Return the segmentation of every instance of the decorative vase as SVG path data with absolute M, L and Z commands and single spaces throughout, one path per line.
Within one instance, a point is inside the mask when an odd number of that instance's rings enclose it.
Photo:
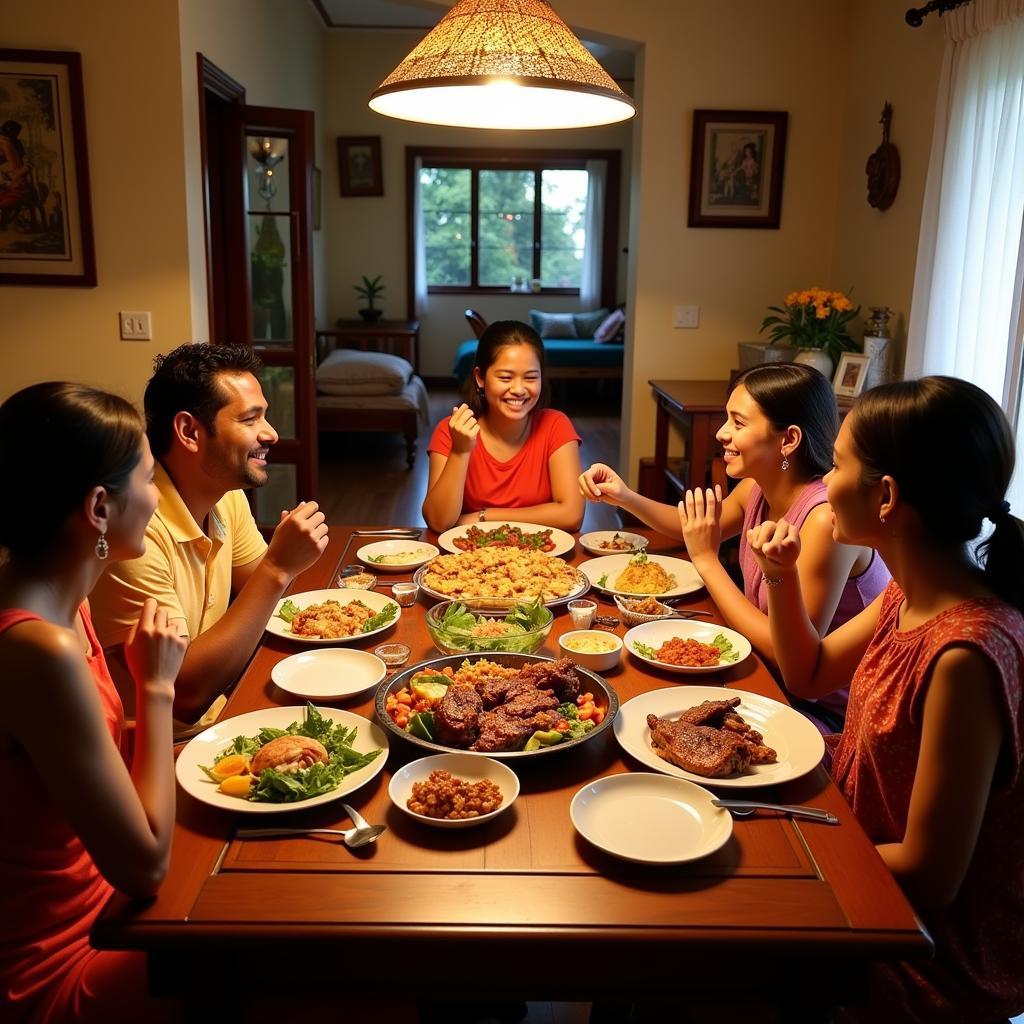
M 819 371 L 826 379 L 831 380 L 834 368 L 831 358 L 821 349 L 800 348 L 794 358 L 793 362 L 808 365 Z
M 891 376 L 891 360 L 892 348 L 888 330 L 888 322 L 892 315 L 891 309 L 884 307 L 871 307 L 871 318 L 867 321 L 865 335 L 863 341 L 863 353 L 871 358 L 864 380 L 863 390 L 867 390 L 889 381 Z
M 374 322 L 382 316 L 384 310 L 375 308 L 363 308 L 358 310 L 359 314 L 364 321 L 370 322 Z

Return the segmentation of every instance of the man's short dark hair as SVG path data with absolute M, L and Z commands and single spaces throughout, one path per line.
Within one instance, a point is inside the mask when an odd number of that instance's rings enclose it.
M 161 458 L 169 451 L 172 442 L 174 417 L 180 412 L 187 411 L 196 417 L 208 431 L 213 432 L 216 413 L 230 400 L 217 381 L 218 375 L 250 373 L 258 378 L 262 369 L 262 363 L 251 348 L 243 345 L 201 344 L 185 343 L 166 355 L 157 356 L 154 362 L 154 373 L 146 386 L 144 401 L 148 437 L 154 457 Z

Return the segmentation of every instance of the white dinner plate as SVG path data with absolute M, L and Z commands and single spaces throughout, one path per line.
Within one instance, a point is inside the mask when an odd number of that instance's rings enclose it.
M 438 538 L 438 546 L 451 553 L 459 553 L 464 550 L 454 544 L 455 539 L 464 537 L 470 529 L 475 526 L 486 533 L 503 525 L 520 528 L 526 534 L 534 534 L 549 529 L 554 548 L 543 553 L 558 557 L 574 550 L 575 540 L 571 534 L 556 528 L 549 528 L 534 524 L 511 521 L 484 521 L 486 522 L 460 525 L 444 532 Z
M 341 644 L 372 637 L 394 626 L 401 616 L 401 609 L 392 598 L 372 591 L 352 589 L 327 589 L 287 595 L 279 602 L 265 628 L 267 632 L 302 644 L 315 645 Z M 396 607 L 395 617 L 389 622 L 375 629 L 345 637 L 329 638 L 296 636 L 292 633 L 290 624 L 276 614 L 286 600 L 290 600 L 302 610 L 310 606 L 332 600 L 344 605 L 356 600 L 361 601 L 376 614 L 383 610 L 387 605 L 392 604 Z
M 625 553 L 616 555 L 608 555 L 583 561 L 579 567 L 595 588 L 609 594 L 619 594 L 625 596 L 648 596 L 615 588 L 615 581 L 626 568 L 634 555 Z M 688 560 L 669 556 L 650 554 L 649 560 L 657 563 L 670 575 L 675 577 L 675 584 L 672 588 L 654 595 L 658 598 L 680 596 L 701 589 L 704 584 L 698 572 Z
M 445 828 L 464 828 L 489 822 L 509 809 L 518 797 L 520 786 L 518 776 L 507 766 L 492 758 L 470 753 L 455 753 L 430 756 L 413 761 L 396 771 L 389 784 L 389 795 L 394 805 L 415 821 L 431 826 Z M 440 770 L 448 771 L 454 777 L 472 783 L 489 780 L 498 786 L 502 795 L 502 802 L 494 811 L 473 818 L 451 819 L 434 818 L 413 812 L 407 805 L 414 783 L 427 781 L 431 772 Z
M 648 622 L 633 627 L 627 631 L 623 638 L 624 647 L 633 656 L 650 665 L 669 672 L 684 674 L 706 674 L 737 665 L 750 655 L 752 649 L 749 641 L 741 634 L 724 626 L 708 622 L 675 618 Z M 710 645 L 719 634 L 733 645 L 733 652 L 738 656 L 730 661 L 720 659 L 717 664 L 709 666 L 685 666 L 672 664 L 649 657 L 636 650 L 634 644 L 639 643 L 656 650 L 664 643 L 676 637 L 684 640 L 691 639 Z
M 258 802 L 219 793 L 217 784 L 208 778 L 198 765 L 212 766 L 215 758 L 238 736 L 254 736 L 263 728 L 286 729 L 291 723 L 304 720 L 305 706 L 267 708 L 220 721 L 193 738 L 183 749 L 176 762 L 176 776 L 182 789 L 197 800 L 215 807 L 241 813 L 278 813 L 312 807 L 335 800 L 356 790 L 376 776 L 384 768 L 388 752 L 388 740 L 384 731 L 376 724 L 360 716 L 338 709 L 319 707 L 318 711 L 325 717 L 346 727 L 359 729 L 352 746 L 362 754 L 378 748 L 382 751 L 367 765 L 344 777 L 336 789 L 306 800 L 289 803 Z
M 603 556 L 620 553 L 633 553 L 646 548 L 649 542 L 647 538 L 640 535 L 621 530 L 615 531 L 614 530 L 589 532 L 579 537 L 579 545 L 594 555 Z M 616 550 L 601 547 L 602 543 L 612 542 L 614 538 L 629 544 L 629 548 Z
M 347 648 L 322 648 L 293 655 L 275 664 L 271 672 L 273 682 L 285 692 L 315 701 L 332 700 L 359 695 L 376 687 L 386 674 L 386 665 L 378 656 L 362 650 Z
M 800 777 L 820 764 L 825 748 L 822 735 L 810 721 L 793 708 L 767 697 L 736 689 L 706 686 L 687 685 L 651 691 L 633 698 L 622 705 L 613 723 L 615 737 L 625 751 L 647 766 L 661 773 L 715 788 L 755 788 L 773 785 Z M 765 743 L 777 752 L 777 763 L 753 765 L 740 775 L 711 779 L 687 771 L 661 758 L 652 748 L 647 714 L 674 720 L 684 711 L 707 700 L 719 701 L 738 696 L 742 699 L 736 710 L 749 725 L 763 735 Z
M 412 571 L 439 555 L 439 549 L 434 545 L 414 540 L 386 540 L 367 544 L 357 550 L 356 555 L 359 561 L 378 572 L 395 573 Z M 401 562 L 385 562 L 378 559 L 398 556 L 405 556 Z
M 630 773 L 604 777 L 587 784 L 575 794 L 570 807 L 571 820 L 578 833 L 595 846 L 621 859 L 644 864 L 674 864 L 687 862 L 709 855 L 724 845 L 732 834 L 733 822 L 729 812 L 712 804 L 713 795 L 700 786 L 680 779 L 646 773 Z

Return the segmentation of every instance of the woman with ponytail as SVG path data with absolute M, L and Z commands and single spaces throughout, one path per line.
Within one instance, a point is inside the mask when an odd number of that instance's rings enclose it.
M 873 975 L 868 1008 L 849 1008 L 847 1019 L 915 1021 L 997 1021 L 1024 1011 L 1024 711 L 1021 706 L 1024 659 L 1024 526 L 1004 498 L 1014 467 L 1014 440 L 1007 419 L 991 398 L 973 384 L 951 378 L 932 377 L 875 388 L 860 399 L 836 438 L 833 469 L 825 478 L 837 542 L 875 546 L 894 576 L 887 589 L 863 612 L 822 640 L 806 615 L 795 568 L 800 536 L 785 520 L 756 526 L 747 537 L 769 585 L 769 623 L 785 683 L 795 694 L 815 698 L 852 682 L 845 731 L 834 739 L 832 772 L 861 824 L 928 927 L 937 947 L 933 961 L 878 967 Z M 972 550 L 988 519 L 992 533 Z
M 115 888 L 137 898 L 154 895 L 167 869 L 175 814 L 171 706 L 185 644 L 152 599 L 146 602 L 125 651 L 136 684 L 137 726 L 130 768 L 121 757 L 123 709 L 92 625 L 86 598 L 107 564 L 143 554 L 145 529 L 157 504 L 152 458 L 140 414 L 121 398 L 77 384 L 45 383 L 24 389 L 0 404 L 0 476 L 7 488 L 0 506 L 0 688 L 0 806 L 6 823 L 0 833 L 0 1017 L 5 1022 L 99 1022 L 144 1019 L 150 1024 L 176 1017 L 174 1005 L 147 997 L 144 954 L 95 950 L 88 941 L 91 926 Z

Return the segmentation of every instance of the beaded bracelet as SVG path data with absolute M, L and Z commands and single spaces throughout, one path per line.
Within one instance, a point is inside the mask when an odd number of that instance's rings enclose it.
M 769 587 L 776 587 L 780 585 L 784 582 L 784 577 L 770 577 L 765 574 L 762 574 L 762 583 Z

